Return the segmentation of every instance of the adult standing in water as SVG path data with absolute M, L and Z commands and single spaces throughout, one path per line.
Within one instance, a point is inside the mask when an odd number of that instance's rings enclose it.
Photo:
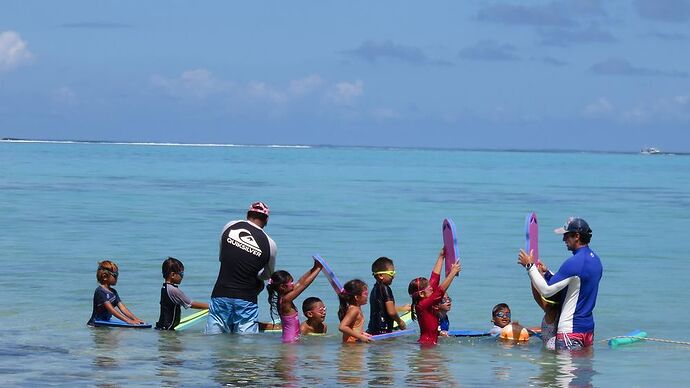
M 258 333 L 258 312 L 257 297 L 264 287 L 263 281 L 269 279 L 274 270 L 277 247 L 275 243 L 263 229 L 268 224 L 269 208 L 264 202 L 254 202 L 249 207 L 245 220 L 232 221 L 226 224 L 221 235 L 219 256 L 220 266 L 218 277 L 212 292 L 206 329 L 206 334 L 218 334 L 223 332 L 240 333 Z
M 593 345 L 594 329 L 595 325 L 592 312 L 595 306 L 600 282 L 603 271 L 600 259 L 588 246 L 593 232 L 586 221 L 580 218 L 570 218 L 564 227 L 554 230 L 558 234 L 562 234 L 564 242 L 573 255 L 564 262 L 555 274 L 547 272 L 542 276 L 536 267 L 531 253 L 520 250 L 518 263 L 525 267 L 535 289 L 543 296 L 548 298 L 565 289 L 566 293 L 562 304 L 555 344 L 555 349 L 579 350 Z

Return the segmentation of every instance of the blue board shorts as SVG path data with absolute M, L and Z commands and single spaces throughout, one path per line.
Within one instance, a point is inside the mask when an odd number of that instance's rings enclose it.
M 259 332 L 258 317 L 258 304 L 239 299 L 224 297 L 213 297 L 210 304 L 205 333 L 208 334 L 233 333 L 248 333 L 253 334 Z

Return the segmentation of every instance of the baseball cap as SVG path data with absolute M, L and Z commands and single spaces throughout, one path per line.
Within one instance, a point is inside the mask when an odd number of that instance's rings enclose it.
M 590 234 L 593 232 L 585 220 L 581 218 L 570 217 L 564 226 L 554 230 L 555 233 L 560 234 L 571 233 Z
M 267 216 L 269 216 L 269 207 L 264 203 L 260 201 L 251 204 L 248 210 L 249 211 L 263 214 Z

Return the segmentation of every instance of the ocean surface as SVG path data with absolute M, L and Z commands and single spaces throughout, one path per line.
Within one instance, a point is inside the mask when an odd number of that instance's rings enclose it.
M 683 386 L 690 378 L 690 345 L 645 341 L 611 350 L 603 340 L 642 328 L 653 338 L 690 342 L 688 297 L 690 270 L 690 156 L 569 152 L 506 152 L 324 147 L 252 147 L 0 142 L 0 380 L 3 386 L 28 385 L 167 386 L 187 385 L 356 386 L 404 385 L 417 386 Z M 393 258 L 398 272 L 392 287 L 398 303 L 409 303 L 406 284 L 416 276 L 428 276 L 441 244 L 441 223 L 448 216 L 457 225 L 463 270 L 449 290 L 454 304 L 449 316 L 453 329 L 488 329 L 492 305 L 504 301 L 511 306 L 513 319 L 529 326 L 539 326 L 543 314 L 533 300 L 527 275 L 516 262 L 518 250 L 524 246 L 524 218 L 532 210 L 539 216 L 541 258 L 554 270 L 570 255 L 559 237 L 551 232 L 570 216 L 585 217 L 594 231 L 591 247 L 600 255 L 605 269 L 595 313 L 597 342 L 591 354 L 579 356 L 542 350 L 540 340 L 517 346 L 484 339 L 443 338 L 435 348 L 420 348 L 413 336 L 370 344 L 342 345 L 337 328 L 337 298 L 321 274 L 297 301 L 298 307 L 306 296 L 320 296 L 328 306 L 329 337 L 309 337 L 299 344 L 283 345 L 278 334 L 203 336 L 203 324 L 181 333 L 126 329 L 88 328 L 98 260 L 110 258 L 120 266 L 117 290 L 130 310 L 152 324 L 158 319 L 162 260 L 173 255 L 185 263 L 185 278 L 180 287 L 195 300 L 207 301 L 218 273 L 218 243 L 221 229 L 226 222 L 244 217 L 249 202 L 264 200 L 272 210 L 266 230 L 278 244 L 278 267 L 298 277 L 312 265 L 311 254 L 321 253 L 343 281 L 358 277 L 372 283 L 370 265 L 379 255 Z M 270 321 L 265 291 L 260 296 L 260 319 Z

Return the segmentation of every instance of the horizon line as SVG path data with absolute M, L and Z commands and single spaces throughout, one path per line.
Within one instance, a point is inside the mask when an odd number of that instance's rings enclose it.
M 132 141 L 90 140 L 60 139 L 28 139 L 24 138 L 2 137 L 0 142 L 5 143 L 29 143 L 52 144 L 86 144 L 152 146 L 208 147 L 249 148 L 253 147 L 260 148 L 295 148 L 299 149 L 322 148 L 353 148 L 416 150 L 460 151 L 477 152 L 532 152 L 555 153 L 589 153 L 612 154 L 640 154 L 642 149 L 638 151 L 589 150 L 575 149 L 555 149 L 543 148 L 539 149 L 503 148 L 476 148 L 401 146 L 369 145 L 348 145 L 326 144 L 245 144 L 223 143 L 196 143 L 174 142 Z M 690 152 L 666 152 L 662 151 L 657 155 L 690 155 Z

